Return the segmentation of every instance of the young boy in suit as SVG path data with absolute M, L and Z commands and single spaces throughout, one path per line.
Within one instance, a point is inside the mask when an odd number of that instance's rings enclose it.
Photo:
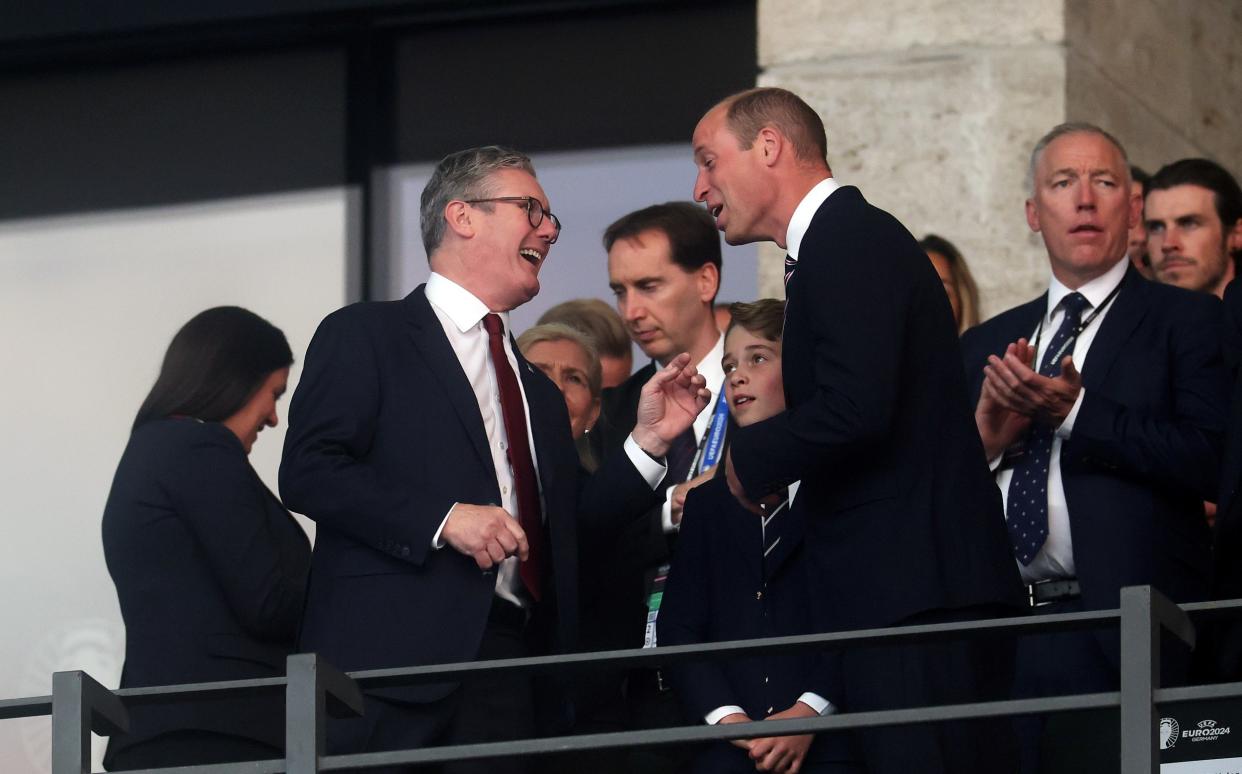
M 809 616 L 809 584 L 804 565 L 800 518 L 789 507 L 798 485 L 756 514 L 739 505 L 721 475 L 691 490 L 686 497 L 680 540 L 659 608 L 658 644 L 665 646 L 800 634 L 811 631 Z M 816 716 L 834 712 L 833 699 L 840 700 L 836 654 L 792 653 L 687 662 L 667 670 L 673 689 L 692 719 L 710 724 L 737 723 Z M 725 398 L 732 419 L 742 428 L 785 410 L 781 360 L 781 337 L 785 302 L 765 298 L 752 304 L 733 304 L 724 348 Z M 703 748 L 694 762 L 695 773 L 729 774 L 759 771 L 849 774 L 863 771 L 855 764 L 846 734 L 833 734 L 769 737 L 713 743 Z

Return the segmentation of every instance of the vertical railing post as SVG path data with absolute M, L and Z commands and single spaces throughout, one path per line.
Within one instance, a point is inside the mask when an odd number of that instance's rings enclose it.
M 319 757 L 325 754 L 326 740 L 326 723 L 330 700 L 334 717 L 348 714 L 361 715 L 363 711 L 362 697 L 356 683 L 346 675 L 319 658 L 316 653 L 290 655 L 287 660 L 286 710 L 286 774 L 319 774 Z
M 1154 691 L 1161 686 L 1161 631 L 1167 628 L 1193 649 L 1196 634 L 1188 616 L 1166 597 L 1148 586 L 1123 587 L 1120 597 L 1121 711 L 1121 771 L 1127 774 L 1159 774 L 1158 719 L 1154 702 Z
M 91 730 L 108 736 L 128 730 L 128 715 L 119 698 L 81 670 L 53 673 L 52 714 L 52 774 L 91 774 Z

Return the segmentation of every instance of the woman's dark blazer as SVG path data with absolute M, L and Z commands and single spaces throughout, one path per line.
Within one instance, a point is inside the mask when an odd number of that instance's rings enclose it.
M 238 438 L 225 425 L 185 418 L 148 421 L 133 432 L 117 470 L 103 516 L 102 533 L 106 564 L 115 584 L 126 629 L 126 656 L 120 687 L 129 687 L 283 676 L 286 656 L 292 651 L 302 607 L 311 551 L 306 535 L 254 471 Z M 283 748 L 283 695 L 266 698 L 221 699 L 130 707 L 131 732 L 112 739 L 107 756 L 170 730 L 200 730 L 246 737 Z

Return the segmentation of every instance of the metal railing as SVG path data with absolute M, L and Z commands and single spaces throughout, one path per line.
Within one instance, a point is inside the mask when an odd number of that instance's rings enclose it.
M 852 631 L 641 650 L 612 651 L 342 673 L 313 653 L 288 656 L 286 677 L 109 690 L 81 670 L 53 674 L 53 695 L 0 701 L 0 720 L 52 715 L 52 774 L 90 774 L 90 732 L 108 735 L 127 730 L 127 707 L 164 701 L 285 691 L 286 754 L 284 759 L 147 770 L 138 774 L 175 771 L 179 774 L 302 774 L 390 766 L 734 739 L 1093 709 L 1120 708 L 1121 770 L 1128 774 L 1159 773 L 1157 706 L 1242 696 L 1242 682 L 1161 689 L 1160 684 L 1160 640 L 1165 630 L 1193 648 L 1196 632 L 1190 618 L 1226 617 L 1242 608 L 1242 600 L 1176 605 L 1150 586 L 1123 588 L 1119 609 Z M 327 717 L 362 713 L 362 690 L 456 680 L 496 669 L 533 674 L 601 666 L 655 667 L 710 657 L 739 656 L 765 652 L 838 649 L 884 644 L 929 642 L 977 636 L 1002 637 L 1118 626 L 1120 641 L 1120 691 L 923 707 L 721 726 L 695 726 L 555 737 L 343 755 L 326 755 Z

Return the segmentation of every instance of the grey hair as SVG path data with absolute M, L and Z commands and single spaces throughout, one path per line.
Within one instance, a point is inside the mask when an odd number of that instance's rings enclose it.
M 602 391 L 602 367 L 594 341 L 590 336 L 579 330 L 562 323 L 544 323 L 525 330 L 516 340 L 519 351 L 526 355 L 531 347 L 544 342 L 570 341 L 579 345 L 587 355 L 588 363 L 588 385 L 592 398 L 599 399 Z
M 1035 192 L 1035 171 L 1042 154 L 1050 144 L 1061 137 L 1072 134 L 1092 134 L 1102 137 L 1113 145 L 1119 152 L 1124 163 L 1125 173 L 1128 179 L 1130 174 L 1129 167 L 1128 155 L 1123 145 L 1112 134 L 1093 124 L 1086 122 L 1068 122 L 1057 125 L 1038 141 L 1031 152 L 1026 177 L 1026 183 L 1028 194 L 1033 196 Z
M 488 198 L 493 192 L 488 180 L 493 173 L 506 169 L 516 169 L 535 175 L 533 166 L 528 156 L 510 148 L 498 146 L 486 146 L 461 151 L 448 155 L 438 163 L 422 192 L 420 203 L 420 224 L 422 241 L 429 259 L 441 243 L 445 229 L 444 211 L 449 202 L 456 200 Z M 491 212 L 492 204 L 478 205 Z

